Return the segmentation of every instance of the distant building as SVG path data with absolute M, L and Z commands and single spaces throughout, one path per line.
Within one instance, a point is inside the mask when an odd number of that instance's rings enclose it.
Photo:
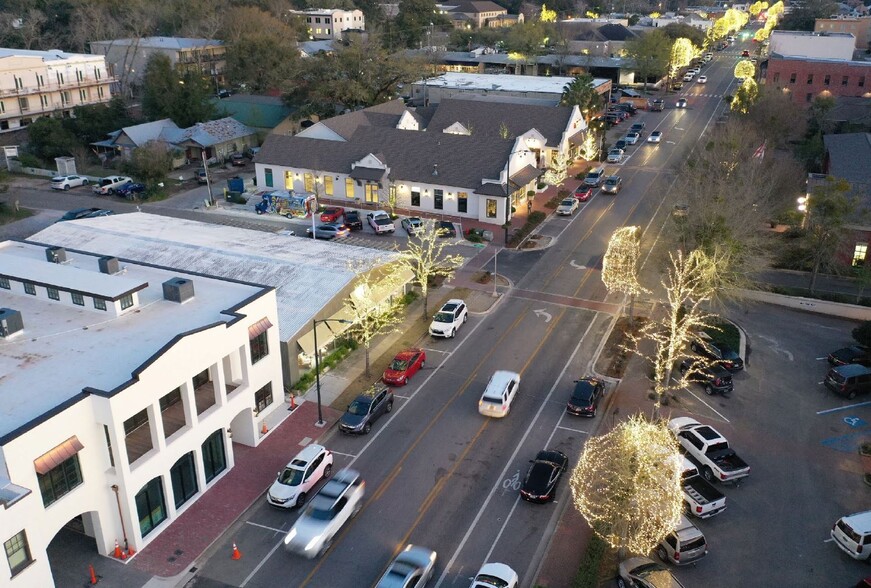
M 248 127 L 261 131 L 269 132 L 286 122 L 295 109 L 287 105 L 280 97 L 260 95 L 236 94 L 223 99 L 213 99 L 217 112 L 233 119 Z
M 813 186 L 826 182 L 825 177 L 843 179 L 849 183 L 852 195 L 858 198 L 860 208 L 867 209 L 871 203 L 871 133 L 848 133 L 846 134 L 828 134 L 823 137 L 825 152 L 823 167 L 825 174 L 810 174 L 808 182 L 808 193 L 812 195 Z M 869 245 L 871 241 L 871 226 L 860 214 L 856 214 L 856 218 L 844 228 L 848 235 L 838 255 L 841 262 L 855 266 L 860 266 L 868 263 Z
M 626 41 L 637 37 L 638 35 L 624 24 L 613 22 L 603 22 L 589 19 L 585 20 L 577 19 L 576 20 L 560 21 L 556 25 L 562 36 L 566 39 L 569 53 L 584 56 L 619 57 L 624 53 Z
M 770 36 L 769 53 L 787 57 L 801 57 L 813 59 L 843 60 L 847 61 L 852 59 L 856 44 L 856 37 L 849 33 L 824 33 L 800 31 L 784 31 L 774 29 Z
M 812 59 L 797 57 L 788 57 L 772 53 L 765 65 L 764 84 L 790 93 L 794 103 L 806 105 L 811 104 L 816 96 L 823 95 L 871 98 L 871 62 L 850 61 L 837 59 Z
M 496 28 L 506 26 L 511 26 L 519 22 L 523 22 L 524 18 L 522 14 L 509 17 L 507 9 L 489 0 L 460 0 L 456 2 L 446 2 L 436 4 L 436 10 L 449 18 L 455 28 Z
M 155 54 L 166 54 L 173 66 L 182 71 L 194 71 L 213 79 L 216 92 L 225 82 L 223 74 L 226 66 L 225 56 L 226 48 L 223 41 L 206 39 L 166 37 L 147 37 L 139 39 L 119 39 L 90 42 L 91 53 L 105 56 L 106 60 L 120 84 L 120 89 L 127 93 L 131 92 L 141 85 L 148 59 Z
M 855 38 L 855 49 L 863 51 L 869 49 L 869 42 L 871 42 L 871 17 L 862 17 L 850 18 L 844 17 L 816 19 L 814 30 L 816 32 L 852 34 Z
M 110 85 L 114 81 L 102 56 L 67 53 L 59 50 L 39 51 L 0 48 L 0 132 L 10 131 L 27 126 L 41 116 L 72 117 L 74 107 L 98 104 L 108 102 L 112 96 Z
M 289 11 L 289 14 L 301 17 L 308 27 L 311 38 L 315 40 L 323 40 L 328 39 L 341 40 L 347 31 L 365 31 L 365 18 L 361 10 L 322 9 L 310 9 L 301 11 Z

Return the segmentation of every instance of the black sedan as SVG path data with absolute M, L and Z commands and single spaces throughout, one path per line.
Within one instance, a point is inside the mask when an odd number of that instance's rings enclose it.
M 717 363 L 707 363 L 709 360 L 697 357 L 684 359 L 679 366 L 680 373 L 690 381 L 698 383 L 703 387 L 707 395 L 712 395 L 718 393 L 724 396 L 728 396 L 733 390 L 733 380 L 730 372 L 722 366 Z
M 690 345 L 692 351 L 718 363 L 723 367 L 732 372 L 736 372 L 742 370 L 745 366 L 743 360 L 737 352 L 727 345 L 716 343 L 703 337 L 692 341 Z
M 603 382 L 597 379 L 589 377 L 585 377 L 575 381 L 575 387 L 571 397 L 568 402 L 565 411 L 576 416 L 595 417 L 600 399 L 603 395 L 605 387 Z
M 828 354 L 827 359 L 830 365 L 837 366 L 852 364 L 858 364 L 866 366 L 871 365 L 871 354 L 869 354 L 869 349 L 861 346 L 856 345 L 839 349 Z
M 457 233 L 454 223 L 449 221 L 439 221 L 437 225 L 438 235 L 441 237 L 456 237 Z
M 129 182 L 116 190 L 115 193 L 117 196 L 132 200 L 136 198 L 146 190 L 145 184 Z
M 520 492 L 522 498 L 530 502 L 545 503 L 553 500 L 559 480 L 568 465 L 568 459 L 565 454 L 557 450 L 543 450 L 538 453 L 535 459 L 530 461 L 531 465 L 522 484 Z

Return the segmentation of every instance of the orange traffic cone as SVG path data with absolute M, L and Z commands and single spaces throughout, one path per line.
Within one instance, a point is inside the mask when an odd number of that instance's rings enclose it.
M 122 559 L 123 553 L 117 540 L 115 542 L 115 546 L 113 555 L 115 558 Z
M 233 548 L 232 555 L 231 559 L 235 560 L 239 560 L 242 556 L 235 543 L 233 543 Z
M 132 547 L 128 547 L 127 554 L 127 556 L 132 557 L 136 553 L 134 549 Z
M 296 409 L 295 395 L 291 395 L 290 398 L 290 405 L 289 410 L 292 411 Z
M 90 583 L 95 586 L 98 582 L 93 565 L 89 565 Z
M 268 433 L 268 427 L 266 423 L 264 422 L 263 421 L 261 432 L 262 435 L 264 435 Z

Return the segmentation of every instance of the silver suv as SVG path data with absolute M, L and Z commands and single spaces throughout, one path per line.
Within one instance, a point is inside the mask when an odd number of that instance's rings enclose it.
M 677 527 L 662 540 L 656 551 L 658 556 L 662 561 L 678 565 L 684 565 L 695 562 L 708 554 L 705 536 L 687 517 L 682 515 Z

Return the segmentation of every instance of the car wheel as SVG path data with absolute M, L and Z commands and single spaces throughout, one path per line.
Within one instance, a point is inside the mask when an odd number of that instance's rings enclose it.
M 362 508 L 362 502 L 361 500 L 356 503 L 350 517 L 352 518 L 356 517 Z
M 367 422 L 364 426 L 362 430 L 364 434 L 368 434 L 371 430 L 371 424 Z
M 463 323 L 466 323 L 468 318 L 468 316 L 469 315 L 465 314 L 463 319 Z
M 292 213 L 289 212 L 284 215 L 284 216 L 289 219 L 293 218 L 293 217 Z
M 89 180 L 85 179 L 82 181 L 82 185 L 85 186 L 87 186 L 89 184 Z
M 420 367 L 420 369 L 423 369 L 425 366 L 425 361 L 422 361 Z
M 705 479 L 709 482 L 713 482 L 715 478 L 711 469 L 712 468 L 705 466 L 707 467 L 704 467 L 702 472 Z
M 301 492 L 297 498 L 296 505 L 294 505 L 298 508 L 302 507 L 305 503 L 307 497 L 305 492 Z
M 452 329 L 450 336 L 450 338 L 454 338 L 455 337 L 456 329 Z
M 408 379 L 407 377 L 403 377 L 402 382 L 401 380 L 401 385 L 406 385 L 408 383 Z
M 627 588 L 627 584 L 623 578 L 618 576 L 616 581 L 619 588 Z
M 63 187 L 63 189 L 64 191 L 68 191 L 70 188 L 69 184 L 65 184 Z
M 664 562 L 668 562 L 667 555 L 665 549 L 661 546 L 659 546 L 656 551 L 657 552 L 657 556 Z
M 855 398 L 857 394 L 855 390 L 852 390 L 848 395 L 848 399 L 852 399 L 851 400 Z M 871 560 L 868 561 L 871 562 Z
M 328 550 L 330 547 L 332 543 L 332 537 L 331 537 L 327 539 L 326 539 L 322 545 L 322 546 L 318 554 L 319 556 L 325 554 Z
M 687 369 L 687 367 L 683 365 L 682 364 L 679 368 L 681 375 L 683 375 L 686 373 Z
M 332 469 L 332 464 L 328 464 L 325 468 L 322 477 L 322 479 L 327 479 L 330 477 Z
M 116 190 L 111 188 L 107 190 L 107 193 L 110 195 L 114 195 Z
M 714 392 L 710 384 L 706 384 L 704 389 L 706 394 L 710 396 L 714 394 Z
M 386 408 L 387 412 L 392 412 L 393 402 L 391 401 L 387 403 L 387 407 Z
M 698 352 L 698 347 L 695 342 L 692 342 L 690 346 L 691 350 L 694 352 Z

